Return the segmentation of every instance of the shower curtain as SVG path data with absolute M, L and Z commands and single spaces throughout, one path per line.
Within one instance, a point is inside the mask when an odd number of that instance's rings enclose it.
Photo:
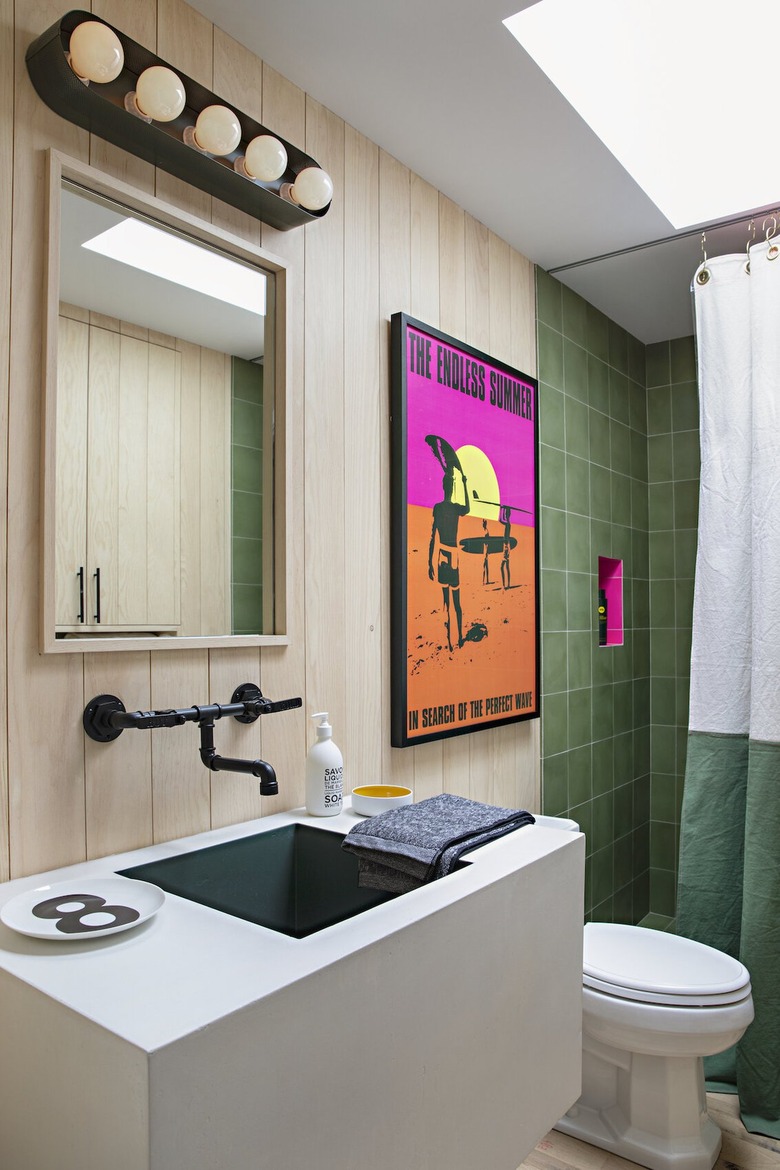
M 750 1131 L 780 1138 L 780 522 L 780 248 L 770 239 L 751 248 L 748 273 L 745 254 L 705 260 L 693 280 L 700 405 L 701 475 L 699 529 L 694 601 L 688 748 L 681 823 L 677 931 L 740 958 L 750 972 L 756 1015 L 740 1044 L 704 1062 L 708 1088 L 739 1093 L 742 1121 Z

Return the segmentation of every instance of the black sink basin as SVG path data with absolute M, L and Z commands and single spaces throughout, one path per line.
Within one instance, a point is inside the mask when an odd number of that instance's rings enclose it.
M 294 824 L 155 862 L 143 864 L 119 871 L 120 875 L 150 882 L 171 893 L 296 938 L 302 938 L 389 900 L 399 895 L 359 887 L 357 857 L 340 849 L 343 834 L 299 824 Z

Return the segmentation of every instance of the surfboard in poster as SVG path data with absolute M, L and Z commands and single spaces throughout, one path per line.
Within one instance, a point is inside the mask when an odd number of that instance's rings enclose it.
M 406 315 L 392 317 L 392 686 L 392 744 L 400 747 L 539 716 L 538 529 L 537 443 L 538 388 L 536 380 Z

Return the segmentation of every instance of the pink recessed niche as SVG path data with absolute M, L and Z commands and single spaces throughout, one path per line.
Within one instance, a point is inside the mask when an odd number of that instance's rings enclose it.
M 600 647 L 622 645 L 624 641 L 623 612 L 623 560 L 598 556 L 598 586 L 600 600 L 603 591 L 603 599 L 606 606 L 606 641 L 600 640 Z

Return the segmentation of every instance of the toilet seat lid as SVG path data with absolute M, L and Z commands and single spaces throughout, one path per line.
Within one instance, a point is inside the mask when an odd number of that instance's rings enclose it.
M 588 923 L 584 930 L 584 985 L 619 997 L 659 1003 L 698 1004 L 704 1006 L 737 1002 L 750 992 L 749 973 L 741 962 L 709 946 L 674 934 L 638 927 L 608 923 Z

